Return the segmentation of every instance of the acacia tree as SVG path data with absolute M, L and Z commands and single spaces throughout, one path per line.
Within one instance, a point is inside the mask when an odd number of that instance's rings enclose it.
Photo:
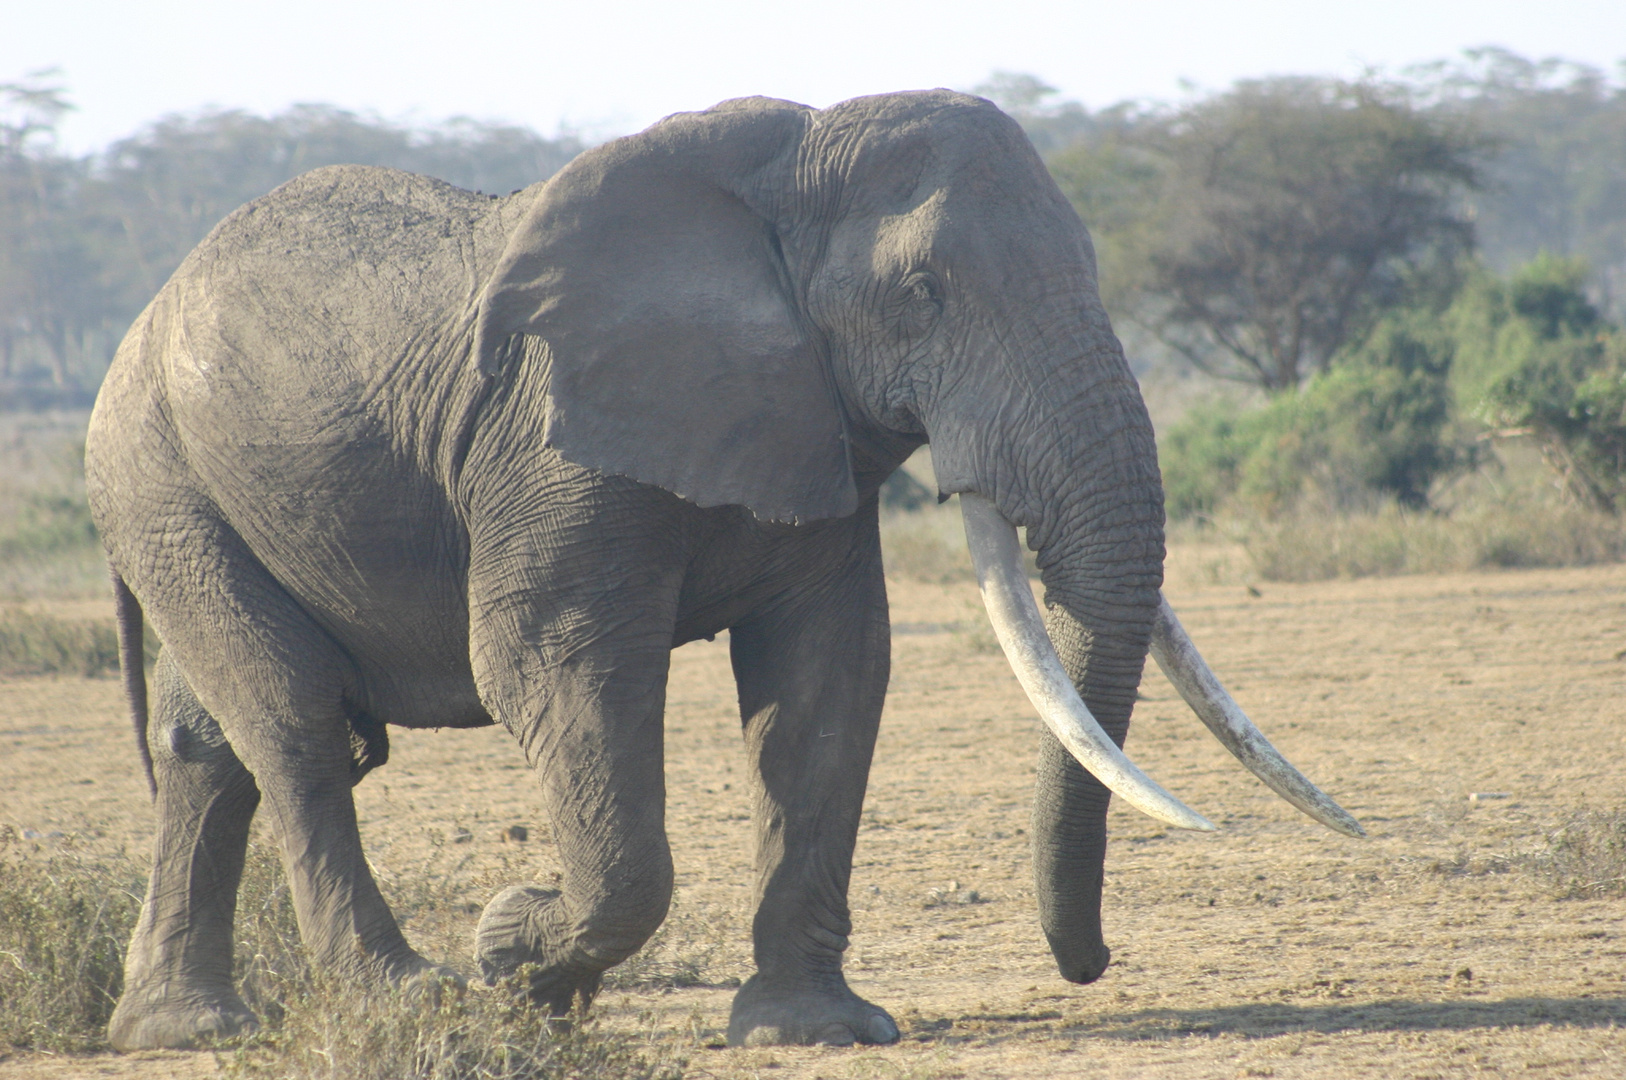
M 1342 347 L 1359 340 L 1381 310 L 1452 264 L 1472 244 L 1471 226 L 1459 213 L 1458 193 L 1474 184 L 1477 140 L 1410 106 L 1401 91 L 1375 83 L 1284 78 L 1240 83 L 1231 91 L 1162 115 L 1132 117 L 1103 138 L 1056 155 L 1051 166 L 1101 240 L 1105 292 L 1125 298 L 1128 314 L 1204 372 L 1278 391 L 1294 389 L 1309 373 L 1327 370 Z

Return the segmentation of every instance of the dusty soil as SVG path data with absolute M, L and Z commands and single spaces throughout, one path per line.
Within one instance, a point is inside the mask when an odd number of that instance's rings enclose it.
M 1189 553 L 1173 563 L 1169 597 L 1216 669 L 1280 749 L 1366 824 L 1370 840 L 1347 840 L 1308 821 L 1247 775 L 1210 739 L 1154 669 L 1148 676 L 1128 749 L 1153 776 L 1224 827 L 1216 836 L 1176 833 L 1121 807 L 1113 813 L 1105 919 L 1115 961 L 1097 985 L 1076 988 L 1057 977 L 1036 924 L 1026 834 L 1037 722 L 980 620 L 973 586 L 893 583 L 894 674 L 851 887 L 856 926 L 847 969 L 857 990 L 893 1010 L 906 1034 L 900 1046 L 876 1049 L 719 1050 L 733 980 L 748 974 L 749 828 L 726 642 L 696 643 L 675 653 L 669 707 L 669 826 L 680 877 L 673 915 L 648 957 L 599 999 L 604 1024 L 657 1029 L 699 1076 L 946 1077 L 950 1076 L 1275 1077 L 1626 1076 L 1626 899 L 1564 899 L 1518 860 L 1575 810 L 1625 807 L 1626 567 L 1262 586 L 1199 586 L 1201 559 Z M 501 881 L 550 878 L 551 849 L 519 753 L 500 731 L 394 733 L 391 762 L 356 792 L 370 854 L 392 892 L 451 886 L 481 904 Z M 144 850 L 153 825 L 114 680 L 0 681 L 0 825 L 97 834 L 100 843 Z M 0 1061 L 0 1077 L 209 1075 L 208 1054 Z M 433 956 L 465 965 L 472 913 L 455 929 L 407 926 Z M 657 986 L 670 971 L 687 971 L 701 986 Z M 526 844 L 498 838 L 513 823 L 531 828 Z M 1470 803 L 1473 792 L 1505 793 L 1507 798 Z

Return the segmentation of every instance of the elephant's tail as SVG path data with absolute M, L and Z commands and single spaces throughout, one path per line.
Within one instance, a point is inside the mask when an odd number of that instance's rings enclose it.
M 143 612 L 140 604 L 116 569 L 112 574 L 119 653 L 124 690 L 129 707 L 139 755 L 151 794 L 156 800 L 157 791 L 153 762 L 147 739 L 149 722 L 148 697 L 145 669 Z

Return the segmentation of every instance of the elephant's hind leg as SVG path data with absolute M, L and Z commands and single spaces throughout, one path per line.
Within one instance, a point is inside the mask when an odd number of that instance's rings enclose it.
M 163 558 L 132 586 L 201 705 L 216 719 L 232 750 L 254 778 L 277 839 L 305 949 L 313 964 L 337 975 L 400 983 L 438 970 L 409 947 L 377 886 L 363 852 L 351 789 L 355 759 L 350 716 L 361 703 L 353 661 L 255 556 L 231 527 L 201 505 L 185 516 L 187 542 L 164 547 Z
M 730 1044 L 891 1043 L 900 1035 L 888 1013 L 849 990 L 841 968 L 851 926 L 846 894 L 866 783 L 889 673 L 889 628 L 873 504 L 850 522 L 850 547 L 823 550 L 813 576 L 774 610 L 732 630 L 731 648 L 749 749 L 756 759 L 757 909 L 753 929 L 756 972 L 736 995 L 727 1032 Z
M 109 1040 L 119 1050 L 191 1047 L 209 1039 L 232 1035 L 256 1025 L 255 1017 L 232 989 L 233 920 L 250 824 L 260 797 L 252 777 L 235 755 L 212 717 L 202 709 L 167 651 L 160 655 L 154 676 L 155 694 L 148 739 L 157 783 L 158 828 L 151 877 L 138 925 L 126 958 L 125 987 L 109 1025 Z

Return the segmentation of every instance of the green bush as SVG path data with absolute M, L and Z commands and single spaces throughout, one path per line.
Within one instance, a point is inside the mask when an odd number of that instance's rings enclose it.
M 1461 409 L 1501 433 L 1534 437 L 1568 497 L 1615 513 L 1626 507 L 1626 335 L 1606 321 L 1585 296 L 1586 265 L 1579 260 L 1542 256 L 1523 268 L 1506 285 L 1484 274 L 1475 279 L 1452 310 L 1460 356 L 1454 381 Z
M 1385 320 L 1357 351 L 1295 393 L 1282 394 L 1256 410 L 1241 410 L 1225 400 L 1196 408 L 1167 433 L 1160 448 L 1168 513 L 1175 519 L 1212 514 L 1228 503 L 1239 502 L 1253 513 L 1269 517 L 1289 512 L 1307 501 L 1342 510 L 1366 509 L 1387 499 L 1409 508 L 1426 507 L 1429 487 L 1437 477 L 1458 465 L 1466 456 L 1452 430 L 1450 386 L 1451 344 L 1417 315 L 1408 312 Z
M 1160 445 L 1168 510 L 1172 519 L 1211 517 L 1222 510 L 1268 521 L 1311 508 L 1370 514 L 1390 501 L 1407 510 L 1427 510 L 1432 487 L 1458 470 L 1490 460 L 1488 446 L 1516 436 L 1533 440 L 1569 502 L 1613 514 L 1626 508 L 1626 334 L 1606 321 L 1585 295 L 1586 268 L 1582 262 L 1542 256 L 1503 282 L 1482 269 L 1469 268 L 1452 302 L 1391 311 L 1359 345 L 1302 387 L 1250 410 L 1222 400 L 1198 407 L 1163 435 Z
M 1256 413 L 1249 413 L 1225 398 L 1194 405 L 1179 422 L 1160 435 L 1159 452 L 1166 512 L 1171 521 L 1212 515 L 1235 493 L 1242 465 L 1256 449 L 1258 438 L 1256 428 L 1261 426 Z

